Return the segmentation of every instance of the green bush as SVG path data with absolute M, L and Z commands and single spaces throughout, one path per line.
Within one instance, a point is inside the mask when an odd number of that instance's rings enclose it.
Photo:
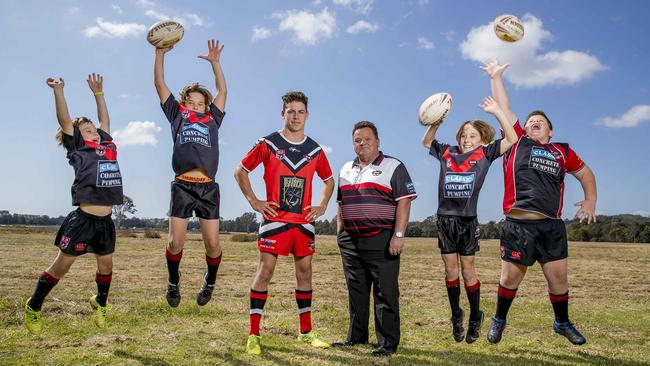
M 144 235 L 145 238 L 153 238 L 157 239 L 161 238 L 161 236 L 159 232 L 154 230 L 150 228 L 145 228 Z

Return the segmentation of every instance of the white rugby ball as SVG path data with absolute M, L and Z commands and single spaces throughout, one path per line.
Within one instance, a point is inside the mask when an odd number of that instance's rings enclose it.
M 452 96 L 448 93 L 443 92 L 430 95 L 421 105 L 419 109 L 419 120 L 420 124 L 427 126 L 441 123 L 448 113 L 452 104 Z
M 182 24 L 172 20 L 163 20 L 165 21 L 160 21 L 152 25 L 147 32 L 147 41 L 154 46 L 158 48 L 164 48 L 172 46 L 182 39 L 184 32 Z
M 497 17 L 494 22 L 494 31 L 498 38 L 504 41 L 509 42 L 515 42 L 521 39 L 524 35 L 524 29 L 523 24 L 519 18 L 513 15 L 505 14 Z

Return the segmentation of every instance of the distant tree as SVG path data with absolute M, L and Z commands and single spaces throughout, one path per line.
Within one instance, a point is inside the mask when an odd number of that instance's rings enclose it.
M 437 219 L 435 215 L 431 215 L 422 221 L 420 226 L 422 231 L 421 235 L 425 237 L 435 237 L 438 235 L 437 220 Z
M 256 212 L 246 212 L 239 217 L 235 219 L 235 227 L 233 231 L 245 232 L 248 233 L 253 232 L 257 230 L 259 226 L 256 216 Z
M 113 215 L 115 219 L 116 227 L 121 230 L 121 225 L 124 219 L 126 219 L 126 213 L 134 214 L 138 211 L 135 207 L 134 201 L 128 196 L 124 194 L 123 204 L 119 205 L 114 205 L 112 211 Z

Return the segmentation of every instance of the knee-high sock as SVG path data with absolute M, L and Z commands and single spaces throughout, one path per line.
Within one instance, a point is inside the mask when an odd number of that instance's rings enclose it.
M 182 251 L 176 254 L 172 254 L 169 250 L 166 250 L 166 256 L 168 272 L 168 279 L 169 283 L 176 285 L 180 282 L 179 268 L 180 263 L 183 253 Z
M 470 305 L 470 320 L 475 321 L 480 320 L 480 286 L 481 284 L 478 278 L 476 283 L 472 285 L 465 284 L 466 291 L 468 300 Z
M 301 333 L 307 333 L 312 330 L 311 315 L 312 294 L 312 290 L 301 290 L 295 289 L 295 297 L 299 312 L 300 330 Z
M 59 282 L 59 278 L 57 278 L 45 271 L 38 277 L 37 285 L 32 295 L 28 304 L 32 309 L 36 311 L 40 311 L 44 300 L 54 286 Z
M 265 303 L 268 297 L 268 291 L 258 291 L 251 289 L 250 294 L 250 319 L 249 317 L 250 327 L 249 334 L 259 335 L 260 331 L 259 329 Z
M 497 309 L 495 317 L 502 320 L 505 320 L 508 312 L 513 300 L 516 295 L 517 289 L 509 289 L 499 284 L 498 290 Z
M 461 316 L 461 310 L 459 305 L 460 297 L 460 283 L 459 278 L 452 280 L 446 280 L 446 286 L 450 305 L 452 314 L 452 317 L 457 318 Z
M 207 273 L 205 279 L 208 285 L 214 285 L 216 281 L 217 274 L 222 258 L 222 254 L 215 258 L 210 257 L 206 254 Z
M 555 320 L 559 322 L 565 322 L 569 321 L 568 310 L 568 306 L 569 292 L 567 291 L 566 293 L 559 295 L 555 295 L 549 292 L 549 298 L 552 304 L 555 315 Z
M 97 284 L 97 296 L 96 300 L 98 304 L 102 306 L 106 306 L 109 291 L 112 278 L 112 273 L 106 274 L 108 275 L 103 275 L 97 272 L 95 280 Z

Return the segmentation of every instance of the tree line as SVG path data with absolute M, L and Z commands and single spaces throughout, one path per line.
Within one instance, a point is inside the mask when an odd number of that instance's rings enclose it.
M 650 243 L 650 218 L 637 215 L 625 214 L 612 216 L 598 215 L 597 222 L 589 225 L 579 224 L 578 220 L 565 220 L 567 231 L 568 239 L 572 241 Z M 138 229 L 149 228 L 163 230 L 168 230 L 168 218 L 152 218 L 126 217 L 127 212 L 132 214 L 137 211 L 131 201 L 127 209 L 117 206 L 119 210 L 112 212 L 116 222 L 116 227 L 124 229 Z M 32 215 L 12 213 L 5 211 L 0 211 L 0 225 L 60 225 L 66 217 L 51 217 L 44 215 Z M 220 222 L 220 231 L 225 232 L 241 232 L 252 233 L 257 231 L 260 223 L 257 219 L 257 214 L 253 212 L 247 212 L 236 218 L 227 220 L 222 218 Z M 421 221 L 410 221 L 406 233 L 406 237 L 437 237 L 438 233 L 436 216 L 432 215 Z M 480 225 L 481 239 L 499 239 L 504 220 L 496 222 L 492 221 Z M 336 235 L 336 217 L 329 220 L 319 220 L 315 222 L 316 232 L 320 235 Z M 189 224 L 189 230 L 197 230 L 201 227 L 198 219 L 192 218 Z

